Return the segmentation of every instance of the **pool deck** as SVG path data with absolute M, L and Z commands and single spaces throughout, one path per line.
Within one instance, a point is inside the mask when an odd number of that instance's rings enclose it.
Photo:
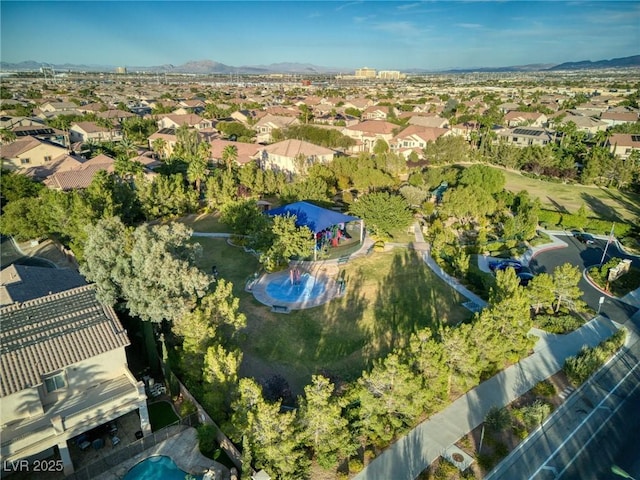
M 199 450 L 196 429 L 191 427 L 176 426 L 171 428 L 184 429 L 183 431 L 127 460 L 98 476 L 95 480 L 121 480 L 130 469 L 138 463 L 150 457 L 161 455 L 170 457 L 181 470 L 196 475 L 201 475 L 209 469 L 215 470 L 215 480 L 227 480 L 231 477 L 229 471 L 225 466 L 202 455 Z

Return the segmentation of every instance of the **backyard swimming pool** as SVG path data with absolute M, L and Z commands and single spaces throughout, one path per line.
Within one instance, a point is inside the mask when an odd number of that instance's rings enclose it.
M 325 293 L 326 287 L 325 282 L 308 273 L 297 276 L 293 274 L 289 275 L 282 275 L 272 280 L 266 287 L 266 293 L 272 298 L 282 302 L 293 302 L 313 299 Z
M 124 477 L 124 480 L 184 480 L 187 473 L 177 467 L 174 461 L 169 456 L 152 456 L 140 462 L 130 469 Z M 197 475 L 193 477 L 197 480 L 201 480 L 203 475 Z

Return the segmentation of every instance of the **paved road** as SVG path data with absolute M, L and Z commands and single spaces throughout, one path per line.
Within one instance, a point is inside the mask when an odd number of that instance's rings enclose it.
M 594 245 L 587 246 L 579 242 L 571 235 L 556 235 L 558 239 L 566 243 L 567 247 L 541 251 L 530 260 L 529 265 L 534 273 L 551 272 L 558 266 L 568 263 L 578 266 L 583 270 L 591 266 L 599 264 L 602 258 L 606 244 L 606 239 L 597 238 Z M 600 297 L 606 296 L 600 310 L 600 314 L 620 323 L 625 321 L 636 313 L 637 308 L 606 295 L 595 287 L 583 277 L 578 285 L 584 293 L 583 299 L 590 307 L 597 311 Z M 640 267 L 640 258 L 630 256 L 619 250 L 615 243 L 611 243 L 608 248 L 605 262 L 614 257 L 631 259 L 634 266 Z
M 637 413 L 640 400 L 640 340 L 636 324 L 640 323 L 640 315 L 635 315 L 635 324 L 630 320 L 624 325 L 631 331 L 626 347 L 591 379 L 569 397 L 567 401 L 497 467 L 486 478 L 490 480 L 508 479 L 513 480 L 525 479 L 532 480 L 560 479 L 565 480 L 600 480 L 617 478 L 609 470 L 614 463 L 633 475 L 640 475 L 640 444 L 636 441 L 639 436 L 640 417 Z

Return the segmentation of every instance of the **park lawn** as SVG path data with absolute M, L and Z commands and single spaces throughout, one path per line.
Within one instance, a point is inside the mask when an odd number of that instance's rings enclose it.
M 471 313 L 460 304 L 466 300 L 430 271 L 416 252 L 404 249 L 352 259 L 345 267 L 346 295 L 319 307 L 282 314 L 273 313 L 265 306 L 252 299 L 241 298 L 241 307 L 247 315 L 248 323 L 241 347 L 246 356 L 252 358 L 254 364 L 267 364 L 276 372 L 287 378 L 294 394 L 301 393 L 302 387 L 309 383 L 312 375 L 320 372 L 344 380 L 354 380 L 375 359 L 384 355 L 394 348 L 405 345 L 414 330 L 431 326 L 435 331 L 444 325 L 454 325 L 471 317 Z
M 530 178 L 513 171 L 499 169 L 506 175 L 506 189 L 515 193 L 525 190 L 533 197 L 539 198 L 544 208 L 565 213 L 576 213 L 583 204 L 588 211 L 592 212 L 590 216 L 612 221 L 634 221 L 640 213 L 640 196 L 613 189 L 591 186 L 556 183 Z
M 149 417 L 153 431 L 157 431 L 166 426 L 174 423 L 179 420 L 170 403 L 166 401 L 160 401 L 149 405 L 148 408 Z
M 219 213 L 202 213 L 200 214 L 193 214 L 179 219 L 178 221 L 190 227 L 195 232 L 226 233 L 231 233 L 228 227 L 219 220 Z
M 223 238 L 193 237 L 190 241 L 198 243 L 202 246 L 202 254 L 197 263 L 199 268 L 207 273 L 211 273 L 213 265 L 217 267 L 220 277 L 233 283 L 233 295 L 240 298 L 242 294 L 245 294 L 244 289 L 246 282 L 254 273 L 260 271 L 260 265 L 256 257 L 248 253 L 244 252 L 243 248 L 231 246 L 227 243 L 227 239 Z

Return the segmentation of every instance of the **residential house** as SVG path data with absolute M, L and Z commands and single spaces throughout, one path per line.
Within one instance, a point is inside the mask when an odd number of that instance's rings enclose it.
M 198 130 L 205 129 L 209 129 L 213 127 L 211 120 L 205 119 L 195 114 L 185 114 L 181 115 L 175 114 L 162 115 L 157 122 L 159 130 L 171 128 L 176 129 L 181 126 L 186 125 L 191 128 L 194 128 Z
M 290 176 L 301 173 L 314 164 L 319 163 L 328 163 L 332 161 L 336 151 L 304 141 L 293 139 L 289 139 L 260 148 L 254 158 L 258 161 L 259 166 L 264 170 L 272 170 L 284 172 Z
M 211 156 L 212 160 L 220 164 L 223 163 L 223 152 L 226 147 L 231 145 L 237 147 L 237 156 L 236 163 L 239 165 L 243 165 L 255 160 L 257 153 L 263 146 L 259 144 L 253 143 L 236 142 L 220 139 L 215 139 L 210 141 L 211 149 Z
M 184 113 L 190 113 L 200 115 L 205 111 L 206 104 L 203 100 L 195 99 L 190 99 L 188 100 L 182 100 L 178 102 L 180 106 L 178 110 L 184 109 Z
M 397 116 L 399 112 L 394 107 L 388 106 L 370 106 L 363 111 L 361 116 L 363 120 L 386 120 L 391 117 Z
M 94 103 L 89 103 L 77 107 L 77 110 L 84 114 L 92 113 L 96 113 L 107 110 L 108 107 L 103 103 L 93 102 Z
M 611 112 L 607 111 L 602 113 L 600 117 L 600 120 L 606 123 L 608 126 L 612 126 L 624 124 L 630 124 L 638 122 L 640 120 L 637 112 Z
M 640 151 L 640 135 L 636 134 L 612 134 L 610 138 L 608 139 L 607 144 L 612 154 L 616 155 L 625 160 L 629 158 L 634 151 Z
M 234 120 L 244 124 L 246 126 L 248 126 L 255 122 L 260 118 L 266 115 L 266 113 L 261 111 L 253 110 L 238 110 L 231 113 L 230 117 Z
M 351 98 L 347 100 L 344 100 L 343 108 L 347 109 L 348 108 L 354 108 L 363 111 L 369 107 L 374 105 L 374 101 L 367 98 L 359 97 L 357 98 Z
M 412 152 L 415 152 L 422 157 L 422 152 L 428 142 L 434 141 L 438 138 L 452 134 L 451 130 L 442 128 L 426 127 L 415 125 L 410 125 L 391 139 L 389 143 L 391 151 L 402 154 L 407 159 Z
M 59 102 L 49 101 L 42 104 L 38 107 L 41 112 L 46 113 L 74 112 L 78 111 L 79 107 L 75 103 L 69 102 Z
M 563 125 L 570 122 L 574 123 L 578 131 L 582 131 L 591 135 L 593 135 L 600 131 L 605 131 L 608 127 L 607 123 L 592 117 L 572 113 L 575 111 L 566 111 L 566 115 L 559 119 L 553 120 L 553 125 Z
M 79 164 L 75 165 L 69 163 L 64 166 L 60 165 L 57 169 L 44 179 L 43 183 L 48 187 L 52 189 L 68 191 L 66 190 L 83 189 L 88 188 L 97 172 L 103 170 L 110 173 L 114 171 L 115 160 L 107 155 L 101 154 Z
M 357 142 L 356 146 L 351 149 L 352 152 L 371 152 L 375 144 L 378 140 L 383 140 L 388 143 L 393 138 L 395 129 L 399 129 L 399 126 L 385 121 L 377 120 L 368 120 L 342 129 L 342 133 L 356 140 Z
M 542 127 L 546 125 L 548 120 L 547 116 L 544 114 L 536 112 L 509 111 L 505 115 L 505 122 L 510 127 L 525 126 Z
M 107 128 L 97 124 L 96 122 L 78 122 L 72 124 L 69 130 L 69 138 L 72 143 L 81 142 L 88 142 L 93 141 L 97 142 L 110 141 L 120 141 L 123 137 L 121 131 L 114 128 Z
M 498 140 L 501 140 L 518 147 L 523 147 L 535 145 L 542 146 L 549 144 L 555 141 L 555 133 L 542 128 L 534 127 L 519 127 L 512 129 L 506 129 L 497 132 Z
M 84 285 L 1 307 L 0 356 L 0 394 L 2 405 L 0 412 L 0 426 L 2 430 L 1 454 L 4 464 L 37 456 L 41 458 L 56 455 L 63 463 L 65 476 L 73 473 L 74 468 L 69 451 L 69 442 L 83 433 L 136 410 L 140 416 L 141 430 L 145 434 L 151 434 L 144 384 L 136 380 L 128 369 L 125 349 L 130 343 L 125 330 L 111 307 L 100 303 L 96 298 L 95 285 Z
M 23 173 L 27 170 L 38 167 L 51 165 L 56 159 L 67 154 L 67 149 L 57 144 L 31 136 L 18 137 L 15 141 L 8 144 L 0 146 L 0 155 L 3 165 L 9 168 L 19 170 Z
M 156 151 L 154 143 L 156 139 L 161 139 L 163 142 L 163 148 L 161 152 L 157 152 L 162 158 L 166 158 L 170 157 L 174 149 L 177 142 L 177 137 L 175 128 L 163 128 L 148 137 L 149 148 L 154 151 Z
M 75 271 L 68 268 L 51 268 L 12 264 L 0 271 L 0 307 L 23 302 L 87 285 L 85 279 Z
M 451 130 L 452 135 L 463 136 L 467 141 L 471 141 L 473 136 L 473 132 L 479 132 L 480 128 L 480 124 L 476 122 L 470 121 L 472 122 L 465 122 L 460 124 L 452 125 Z
M 448 119 L 435 115 L 431 116 L 423 115 L 417 115 L 413 114 L 410 118 L 408 122 L 409 125 L 413 125 L 432 128 L 448 128 L 449 124 Z
M 297 106 L 293 107 L 276 106 L 266 107 L 265 112 L 270 115 L 285 117 L 298 117 L 301 113 L 300 109 Z
M 300 121 L 296 117 L 282 116 L 278 116 L 267 114 L 258 121 L 253 127 L 257 134 L 257 143 L 269 143 L 273 141 L 272 134 L 274 130 L 282 130 L 290 126 L 299 125 Z
M 98 118 L 108 119 L 112 121 L 114 125 L 121 124 L 128 118 L 136 117 L 136 115 L 130 112 L 117 109 L 112 109 L 110 110 L 102 111 L 97 113 Z

